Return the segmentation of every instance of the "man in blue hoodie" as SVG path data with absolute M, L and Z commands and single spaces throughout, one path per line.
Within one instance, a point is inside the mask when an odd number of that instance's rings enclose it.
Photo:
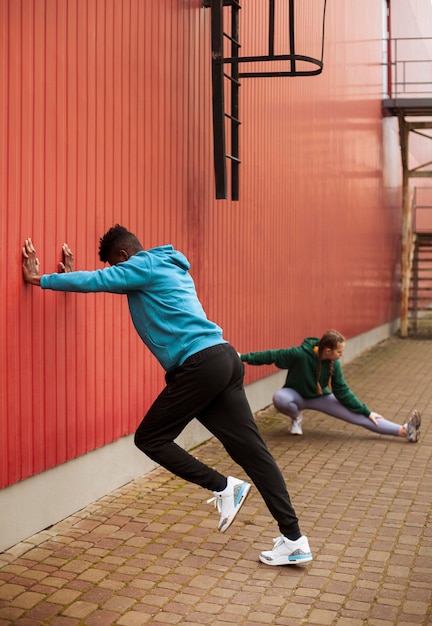
M 214 501 L 220 513 L 219 531 L 224 532 L 231 524 L 246 498 L 251 486 L 248 482 L 224 475 L 204 464 L 179 446 L 174 441 L 193 418 L 197 419 L 221 442 L 232 459 L 242 467 L 260 492 L 269 510 L 278 523 L 281 534 L 272 550 L 260 553 L 260 561 L 270 565 L 295 564 L 311 562 L 312 556 L 307 538 L 301 534 L 297 517 L 291 503 L 282 474 L 260 435 L 246 397 L 243 384 L 244 368 L 235 349 L 223 337 L 222 329 L 207 317 L 198 298 L 193 281 L 189 273 L 190 265 L 186 257 L 170 245 L 145 250 L 135 235 L 119 224 L 108 230 L 100 240 L 99 258 L 111 266 L 102 270 L 88 271 L 73 271 L 73 255 L 66 243 L 63 247 L 64 262 L 59 265 L 59 273 L 39 275 L 40 265 L 31 239 L 26 239 L 23 251 L 23 276 L 25 281 L 45 289 L 69 292 L 108 292 L 126 295 L 133 323 L 141 339 L 166 371 L 166 385 L 149 410 L 135 433 L 135 443 L 147 456 L 179 477 L 213 491 L 214 496 L 208 502 Z

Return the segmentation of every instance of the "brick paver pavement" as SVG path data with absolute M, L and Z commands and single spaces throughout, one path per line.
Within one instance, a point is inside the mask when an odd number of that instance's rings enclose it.
M 218 513 L 206 503 L 208 493 L 159 469 L 112 493 L 82 511 L 0 555 L 0 626 L 74 626 L 209 625 L 216 626 L 306 625 L 369 626 L 432 624 L 432 537 L 431 514 L 432 480 L 432 341 L 402 340 L 394 337 L 363 354 L 343 368 L 351 388 L 373 409 L 401 424 L 415 405 L 423 413 L 422 438 L 417 446 L 396 438 L 380 436 L 318 413 L 306 412 L 303 437 L 289 436 L 286 419 L 270 407 L 256 416 L 264 436 L 284 473 L 304 533 L 308 535 L 315 560 L 307 566 L 268 567 L 257 560 L 259 550 L 270 548 L 278 530 L 255 488 L 227 533 L 216 532 Z M 193 451 L 198 457 L 226 473 L 244 476 L 214 439 Z

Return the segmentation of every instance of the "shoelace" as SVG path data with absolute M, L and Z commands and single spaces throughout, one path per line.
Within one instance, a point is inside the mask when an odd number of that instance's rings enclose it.
M 215 508 L 220 512 L 221 512 L 222 496 L 218 494 L 215 494 L 213 497 L 207 500 L 207 504 L 215 503 L 214 504 L 214 508 Z
M 273 549 L 274 549 L 280 546 L 284 543 L 284 539 L 283 536 L 279 536 L 279 537 L 273 539 L 273 543 L 274 543 Z

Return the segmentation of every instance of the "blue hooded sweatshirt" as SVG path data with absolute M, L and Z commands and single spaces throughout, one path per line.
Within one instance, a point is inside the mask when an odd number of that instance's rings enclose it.
M 189 356 L 209 347 L 226 342 L 223 338 L 221 328 L 208 319 L 198 298 L 193 280 L 189 274 L 190 264 L 186 257 L 170 245 L 165 245 L 136 253 L 126 261 L 101 270 L 42 275 L 40 285 L 43 289 L 70 292 L 107 292 L 127 295 L 130 312 L 135 327 L 142 340 L 166 371 L 170 370 L 182 364 Z

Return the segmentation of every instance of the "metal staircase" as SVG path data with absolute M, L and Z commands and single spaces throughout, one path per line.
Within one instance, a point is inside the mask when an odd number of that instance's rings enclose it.
M 418 332 L 420 327 L 424 328 L 429 315 L 427 309 L 429 287 L 425 281 L 429 269 L 425 250 L 430 246 L 427 242 L 427 230 L 432 238 L 432 225 L 424 232 L 416 228 L 413 222 L 412 181 L 416 179 L 432 179 L 432 162 L 429 158 L 423 163 L 412 162 L 411 143 L 416 139 L 420 138 L 428 143 L 432 141 L 432 84 L 431 75 L 432 61 L 431 56 L 432 38 L 419 38 L 388 39 L 388 75 L 387 96 L 383 101 L 383 115 L 398 117 L 402 168 L 402 217 L 401 298 L 400 333 L 402 337 L 407 337 L 409 333 Z M 416 49 L 419 56 L 412 57 L 412 49 Z M 419 71 L 420 63 L 423 69 Z
M 410 335 L 432 335 L 432 233 L 420 233 L 414 235 L 411 277 L 409 294 L 408 321 L 409 331 Z

